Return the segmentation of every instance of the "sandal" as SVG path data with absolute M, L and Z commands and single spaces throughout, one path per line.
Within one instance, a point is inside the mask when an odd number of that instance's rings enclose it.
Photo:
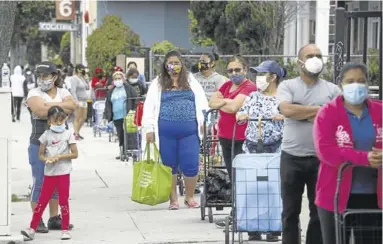
M 189 201 L 185 200 L 184 203 L 188 208 L 200 208 L 200 204 L 193 199 L 194 200 Z
M 179 208 L 179 204 L 177 203 L 170 203 L 169 208 L 169 210 L 178 210 Z

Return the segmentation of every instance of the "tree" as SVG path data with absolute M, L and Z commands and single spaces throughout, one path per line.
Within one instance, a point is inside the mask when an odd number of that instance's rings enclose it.
M 12 41 L 13 49 L 17 51 L 21 45 L 26 45 L 27 47 L 26 59 L 30 65 L 34 65 L 41 62 L 41 44 L 43 43 L 48 45 L 54 56 L 60 50 L 60 41 L 63 34 L 62 32 L 43 32 L 38 30 L 38 22 L 48 22 L 55 17 L 55 1 L 20 1 L 17 5 L 16 19 L 14 25 L 14 31 L 12 37 Z
M 7 62 L 8 64 L 8 55 L 10 50 L 11 44 L 10 46 L 16 12 L 17 4 L 18 3 L 11 1 L 0 1 L 0 56 L 0 64 L 2 67 L 2 64 Z M 1 75 L 0 78 L 1 80 Z
M 109 70 L 115 65 L 112 61 L 116 58 L 117 55 L 124 54 L 129 54 L 130 52 L 129 46 L 140 46 L 140 39 L 138 35 L 130 29 L 128 25 L 124 24 L 122 20 L 119 16 L 112 15 L 108 15 L 103 18 L 101 26 L 91 33 L 87 40 L 88 44 L 86 51 L 86 56 L 89 68 L 93 70 L 97 67 L 101 67 L 105 70 Z
M 151 51 L 155 54 L 159 54 L 164 55 L 168 52 L 172 50 L 180 49 L 174 45 L 174 44 L 167 40 L 165 40 L 163 41 L 154 43 L 151 48 Z
M 208 1 L 210 2 L 193 1 L 191 4 L 191 12 L 189 16 L 191 23 L 190 29 L 192 33 L 193 43 L 199 43 L 202 38 L 210 38 L 216 45 L 221 53 L 230 54 L 240 53 L 241 54 L 277 54 L 282 52 L 283 44 L 284 26 L 296 16 L 297 11 L 301 10 L 307 3 L 303 2 L 298 4 L 281 1 L 238 1 L 218 2 Z
M 70 62 L 70 32 L 67 32 L 62 36 L 60 44 L 60 56 L 62 61 L 64 65 L 68 65 Z

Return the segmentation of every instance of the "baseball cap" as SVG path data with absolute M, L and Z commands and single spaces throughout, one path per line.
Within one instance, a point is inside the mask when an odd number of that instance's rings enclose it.
M 47 61 L 46 61 L 39 64 L 36 67 L 36 73 L 41 74 L 48 74 L 57 73 L 57 68 L 55 64 L 51 62 Z
M 283 68 L 279 65 L 279 63 L 273 60 L 269 60 L 262 62 L 259 66 L 255 67 L 250 67 L 250 71 L 260 73 L 271 73 L 275 74 L 280 78 L 284 78 L 285 76 L 285 72 Z
M 75 69 L 76 71 L 81 70 L 85 70 L 85 66 L 81 64 L 77 64 L 75 67 Z

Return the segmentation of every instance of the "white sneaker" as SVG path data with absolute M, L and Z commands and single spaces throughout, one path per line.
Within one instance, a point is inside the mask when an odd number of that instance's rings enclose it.
M 21 231 L 21 233 L 23 236 L 24 241 L 29 241 L 34 240 L 35 235 L 35 231 L 33 229 L 29 228 L 26 229 Z
M 71 235 L 70 235 L 69 231 L 62 231 L 61 238 L 61 240 L 70 240 L 71 239 Z

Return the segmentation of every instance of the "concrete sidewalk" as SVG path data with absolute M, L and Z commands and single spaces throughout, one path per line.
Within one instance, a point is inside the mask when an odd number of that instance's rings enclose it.
M 153 207 L 137 204 L 130 200 L 132 184 L 132 163 L 124 163 L 114 159 L 118 152 L 118 143 L 109 143 L 106 133 L 100 138 L 93 137 L 91 128 L 85 127 L 82 132 L 85 139 L 78 144 L 80 154 L 78 159 L 74 161 L 74 168 L 71 178 L 71 222 L 75 227 L 72 232 L 72 240 L 64 242 L 70 244 L 122 244 L 197 243 L 224 243 L 224 233 L 206 220 L 201 222 L 199 209 L 188 209 L 184 206 L 178 211 L 167 211 L 168 203 Z M 28 162 L 28 143 L 31 127 L 28 113 L 24 111 L 21 123 L 14 123 L 12 128 L 13 138 L 17 140 L 12 146 L 12 193 L 19 195 L 26 195 L 29 191 L 28 187 L 32 181 L 30 166 Z M 17 235 L 22 228 L 28 227 L 31 217 L 31 210 L 28 202 L 18 202 L 12 204 L 12 231 Z M 65 243 L 59 240 L 60 231 L 52 231 L 47 234 L 38 234 L 35 241 L 29 243 L 48 244 Z M 303 210 L 302 227 L 307 226 L 307 201 L 303 201 Z M 43 220 L 48 221 L 47 210 Z M 214 219 L 223 219 L 223 215 Z M 247 234 L 244 234 L 244 239 L 247 239 Z M 183 199 L 179 198 L 181 204 Z

